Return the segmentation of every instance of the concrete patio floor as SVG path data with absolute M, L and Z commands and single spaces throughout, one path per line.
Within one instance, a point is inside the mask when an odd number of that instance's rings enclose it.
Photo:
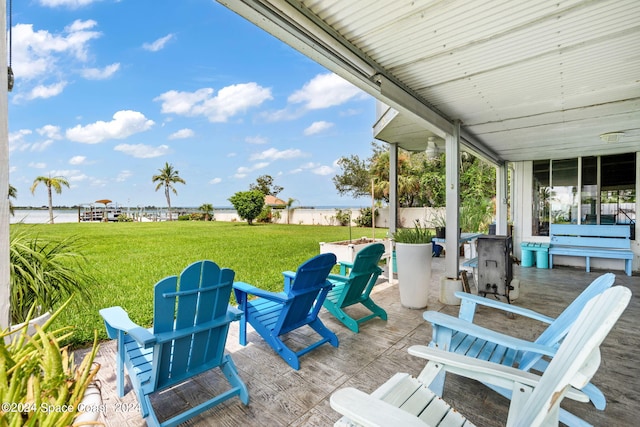
M 397 285 L 381 282 L 374 291 L 373 299 L 388 312 L 388 322 L 376 319 L 364 324 L 359 334 L 354 334 L 322 309 L 321 316 L 326 325 L 338 335 L 340 342 L 338 349 L 326 344 L 301 358 L 301 370 L 293 370 L 250 328 L 248 336 L 249 344 L 245 347 L 238 345 L 237 322 L 232 325 L 226 346 L 249 390 L 250 404 L 246 407 L 235 397 L 184 424 L 192 426 L 330 426 L 341 417 L 329 406 L 329 397 L 337 389 L 350 385 L 370 393 L 398 371 L 417 375 L 424 365 L 423 361 L 408 354 L 406 349 L 415 344 L 428 344 L 432 329 L 422 318 L 423 310 L 412 310 L 401 307 Z M 640 329 L 637 324 L 640 313 L 640 276 L 627 277 L 622 271 L 616 271 L 616 285 L 628 286 L 634 294 L 629 306 L 601 347 L 602 363 L 593 380 L 604 392 L 608 402 L 605 411 L 598 411 L 592 405 L 564 400 L 562 406 L 597 426 L 621 426 L 636 425 L 640 414 Z M 514 303 L 554 317 L 594 279 L 605 272 L 558 267 L 550 270 L 514 266 L 514 277 L 520 279 L 520 296 Z M 506 423 L 508 401 L 482 385 L 473 381 L 449 375 L 443 397 L 478 426 L 500 426 Z M 137 407 L 136 397 L 127 384 L 125 398 L 116 396 L 114 366 L 115 341 L 102 343 L 97 362 L 102 365 L 99 374 L 105 411 L 99 419 L 108 426 L 145 426 Z M 159 394 L 153 400 L 157 415 L 162 419 L 182 410 L 192 402 L 199 403 L 202 396 L 221 391 L 227 386 L 221 374 L 213 370 L 183 385 Z M 544 329 L 544 325 L 520 317 L 513 319 L 485 308 L 478 311 L 475 322 L 526 339 L 532 339 Z M 442 305 L 438 302 L 439 280 L 444 270 L 443 258 L 434 258 L 432 287 L 428 309 L 456 315 L 459 307 Z M 288 336 L 291 341 L 308 341 L 310 330 L 306 329 Z

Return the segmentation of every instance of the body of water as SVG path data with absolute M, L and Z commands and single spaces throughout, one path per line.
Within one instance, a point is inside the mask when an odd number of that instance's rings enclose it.
M 49 211 L 46 209 L 16 209 L 13 216 L 10 216 L 10 224 L 16 223 L 41 224 L 49 223 Z M 54 215 L 54 223 L 61 223 L 78 222 L 78 209 L 54 209 L 53 213 Z

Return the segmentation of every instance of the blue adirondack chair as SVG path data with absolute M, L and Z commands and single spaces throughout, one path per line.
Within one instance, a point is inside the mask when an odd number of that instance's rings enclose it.
M 359 324 L 376 317 L 387 320 L 387 313 L 370 298 L 370 294 L 382 270 L 378 265 L 385 248 L 382 243 L 375 243 L 361 249 L 352 263 L 346 262 L 341 262 L 341 275 L 329 274 L 329 280 L 334 286 L 323 303 L 324 307 L 340 321 L 354 332 L 359 333 Z M 356 320 L 348 314 L 343 309 L 357 304 L 361 304 L 369 309 L 372 313 Z M 350 269 L 349 274 L 346 276 L 346 269 Z
M 328 253 L 316 256 L 301 264 L 295 273 L 288 271 L 284 272 L 284 292 L 269 292 L 242 282 L 237 282 L 233 285 L 238 307 L 244 313 L 240 322 L 239 340 L 241 345 L 246 345 L 246 323 L 248 322 L 269 345 L 294 369 L 299 370 L 299 357 L 327 342 L 336 347 L 338 346 L 338 337 L 326 327 L 318 317 L 318 313 L 332 285 L 327 279 L 329 272 L 336 263 L 336 255 Z M 321 336 L 320 340 L 298 351 L 289 348 L 280 337 L 305 325 L 309 326 Z M 249 300 L 249 295 L 254 295 L 259 298 Z
M 517 366 L 520 370 L 544 372 L 549 363 L 547 358 L 552 357 L 587 302 L 612 286 L 615 281 L 615 274 L 607 273 L 596 279 L 555 319 L 527 309 L 491 299 L 464 293 L 455 293 L 462 300 L 458 318 L 438 312 L 428 311 L 423 314 L 424 319 L 432 324 L 433 328 L 431 346 L 444 350 L 508 366 Z M 549 324 L 546 328 L 533 343 L 484 328 L 473 323 L 475 311 L 478 305 L 483 305 L 537 320 Z M 602 410 L 606 405 L 606 400 L 602 392 L 590 382 L 582 390 L 590 399 L 596 408 Z M 571 413 L 562 410 L 560 418 L 563 423 L 573 426 L 588 425 Z M 441 396 L 444 385 L 444 374 L 440 374 L 428 387 Z M 512 390 L 486 384 L 491 388 L 506 397 L 511 398 Z
M 448 426 L 474 426 L 464 416 L 435 394 L 428 386 L 439 372 L 446 371 L 469 378 L 513 390 L 515 397 L 510 403 L 506 425 L 523 427 L 558 426 L 560 405 L 564 397 L 586 402 L 588 397 L 578 389 L 589 381 L 598 369 L 601 359 L 599 347 L 628 305 L 631 298 L 631 292 L 628 288 L 616 286 L 586 302 L 545 372 L 540 376 L 509 367 L 471 357 L 455 354 L 431 347 L 417 345 L 409 348 L 409 354 L 429 360 L 427 366 L 416 379 L 402 372 L 395 375 L 370 395 L 353 388 L 345 388 L 333 393 L 330 399 L 331 407 L 345 416 L 334 425 L 344 426 Z
M 100 310 L 110 338 L 117 339 L 117 392 L 120 397 L 124 396 L 124 370 L 125 366 L 140 405 L 142 416 L 150 426 L 174 426 L 236 395 L 246 405 L 249 400 L 247 388 L 240 378 L 230 355 L 224 352 L 230 322 L 240 319 L 241 313 L 229 304 L 235 271 L 225 268 L 221 269 L 213 261 L 197 261 L 183 270 L 178 281 L 178 276 L 171 276 L 163 279 L 154 286 L 154 309 L 153 328 L 146 329 L 133 323 L 121 307 L 111 307 Z M 185 381 L 212 368 L 219 368 L 231 385 L 230 389 L 162 423 L 158 420 L 150 400 L 150 395 Z

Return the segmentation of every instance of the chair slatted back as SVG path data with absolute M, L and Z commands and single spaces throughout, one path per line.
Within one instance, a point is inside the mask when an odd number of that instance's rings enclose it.
M 596 372 L 600 364 L 600 354 L 599 347 L 628 305 L 631 298 L 631 292 L 627 287 L 617 286 L 607 290 L 588 301 L 577 318 L 556 354 L 545 371 L 540 382 L 526 402 L 526 410 L 517 415 L 515 421 L 507 425 L 530 426 L 547 425 L 547 417 L 554 417 L 554 413 L 567 390 L 569 384 L 579 389 L 585 386 Z
M 154 289 L 154 334 L 160 336 L 155 350 L 158 355 L 154 366 L 156 382 L 156 389 L 161 389 L 172 385 L 199 372 L 203 372 L 222 363 L 229 324 L 221 321 L 226 318 L 230 295 L 235 274 L 233 270 L 225 268 L 221 269 L 213 261 L 201 261 L 190 265 L 181 273 L 178 284 L 178 277 L 170 276 L 157 283 Z
M 606 273 L 596 279 L 556 318 L 534 342 L 548 346 L 557 347 L 562 340 L 566 335 L 587 302 L 613 285 L 615 281 L 615 275 L 612 273 Z M 519 365 L 520 369 L 529 370 L 541 356 L 537 353 L 529 353 L 523 354 Z
M 365 247 L 358 252 L 355 258 L 352 269 L 349 274 L 349 285 L 348 289 L 342 297 L 342 306 L 349 306 L 361 300 L 368 297 L 377 278 L 383 270 L 378 265 L 385 250 L 383 243 L 374 243 Z
M 309 319 L 314 319 L 317 315 L 327 294 L 331 287 L 330 282 L 326 278 L 337 261 L 335 255 L 331 253 L 325 253 L 312 258 L 299 266 L 292 284 L 289 289 L 289 300 L 283 309 L 278 323 L 274 329 L 274 334 L 279 335 L 291 331 L 305 324 L 309 324 Z

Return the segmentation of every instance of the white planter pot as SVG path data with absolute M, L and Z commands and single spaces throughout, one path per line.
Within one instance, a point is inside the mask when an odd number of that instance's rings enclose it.
M 100 414 L 105 412 L 107 408 L 103 405 L 103 401 L 100 388 L 98 383 L 94 382 L 89 385 L 79 406 L 81 413 L 74 418 L 74 425 L 78 424 L 79 425 L 83 423 L 90 424 L 95 424 L 100 416 Z
M 401 305 L 405 307 L 415 309 L 426 308 L 428 300 L 429 288 L 431 280 L 432 244 L 416 244 L 396 243 L 396 258 Z
M 45 312 L 45 313 L 33 319 L 28 323 L 27 332 L 28 336 L 33 336 L 36 332 L 34 325 L 42 326 L 51 316 L 51 312 Z M 19 324 L 10 326 L 10 334 L 5 336 L 5 343 L 9 344 L 15 333 L 17 333 L 23 329 L 25 325 L 23 322 Z
M 455 292 L 459 292 L 462 291 L 462 281 L 459 279 L 453 279 L 442 277 L 440 283 L 440 294 L 439 301 L 444 304 L 451 305 L 460 305 L 461 301 L 458 297 L 455 296 Z
M 365 247 L 373 243 L 384 243 L 386 247 L 390 246 L 390 241 L 388 240 L 366 238 L 365 236 L 359 239 L 354 239 L 351 241 L 327 242 L 320 242 L 320 254 L 329 253 L 335 254 L 338 262 L 353 262 L 357 253 Z

